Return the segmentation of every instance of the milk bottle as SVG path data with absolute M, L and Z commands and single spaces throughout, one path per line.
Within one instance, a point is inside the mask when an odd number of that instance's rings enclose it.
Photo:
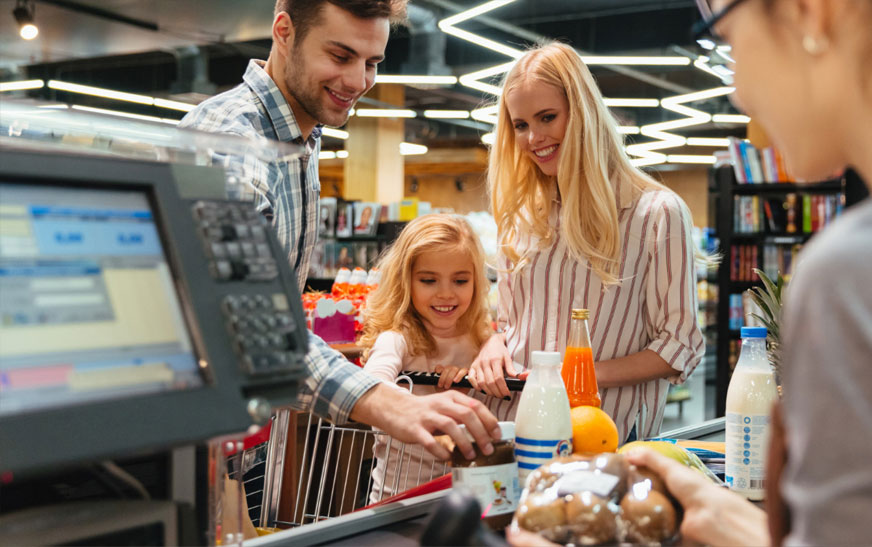
M 560 372 L 561 356 L 556 352 L 533 351 L 531 358 L 531 371 L 521 395 L 516 417 L 515 434 L 515 451 L 521 484 L 524 485 L 529 474 L 538 467 L 554 457 L 569 455 L 572 451 L 572 430 L 568 397 Z
M 766 354 L 766 327 L 741 327 L 742 344 L 740 356 L 728 387 L 726 406 L 725 481 L 732 490 L 752 500 L 760 500 L 764 498 L 765 470 L 770 430 L 770 417 L 772 406 L 778 398 L 774 375 Z

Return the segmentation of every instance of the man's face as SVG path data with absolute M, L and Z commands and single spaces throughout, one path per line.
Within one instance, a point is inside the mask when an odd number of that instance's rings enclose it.
M 316 122 L 331 126 L 341 126 L 347 121 L 349 111 L 359 98 L 374 85 L 377 64 L 384 59 L 384 53 L 389 34 L 389 23 L 386 18 L 362 19 L 330 3 L 325 3 L 316 25 L 309 28 L 303 39 L 291 45 L 285 69 L 287 89 L 304 111 Z

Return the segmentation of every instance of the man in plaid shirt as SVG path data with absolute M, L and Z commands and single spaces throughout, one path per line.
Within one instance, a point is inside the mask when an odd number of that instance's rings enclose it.
M 267 162 L 245 155 L 220 158 L 229 174 L 243 183 L 243 196 L 272 222 L 289 260 L 296 270 L 298 286 L 303 291 L 311 253 L 317 238 L 320 186 L 317 162 L 321 135 L 320 124 L 343 126 L 352 107 L 374 84 L 377 64 L 383 60 L 391 23 L 403 19 L 407 0 L 277 0 L 272 30 L 273 44 L 268 61 L 251 60 L 240 85 L 202 103 L 185 117 L 180 126 L 247 137 L 265 137 L 304 146 L 304 156 L 289 162 Z M 474 450 L 457 425 L 463 422 L 486 454 L 493 450 L 489 440 L 500 438 L 496 419 L 481 403 L 452 390 L 422 398 L 370 377 L 315 335 L 309 332 L 309 351 L 304 360 L 308 375 L 297 396 L 296 408 L 312 411 L 339 424 L 351 419 L 378 427 L 399 440 L 421 444 L 436 457 L 447 459 L 449 452 L 433 438 L 436 432 L 449 434 L 468 457 L 474 457 Z

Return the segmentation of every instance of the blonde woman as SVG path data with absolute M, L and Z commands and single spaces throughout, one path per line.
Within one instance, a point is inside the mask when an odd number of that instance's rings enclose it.
M 478 238 L 468 223 L 459 216 L 433 214 L 419 217 L 408 224 L 380 262 L 379 267 L 382 275 L 379 286 L 369 297 L 365 316 L 364 335 L 360 343 L 365 349 L 365 372 L 392 385 L 401 371 L 441 373 L 438 387 L 414 386 L 413 394 L 424 395 L 450 388 L 453 383 L 463 378 L 482 344 L 490 334 L 486 299 L 489 286 L 485 273 L 484 254 Z M 374 502 L 427 481 L 449 471 L 421 447 L 407 447 L 401 456 L 398 442 L 391 443 L 389 452 L 384 437 L 379 437 L 374 448 L 377 460 L 369 501 Z
M 690 213 L 680 197 L 631 165 L 623 147 L 622 139 L 589 70 L 571 47 L 554 42 L 527 52 L 506 75 L 500 99 L 495 142 L 490 151 L 488 181 L 500 248 L 498 324 L 504 331 L 490 338 L 469 370 L 471 383 L 492 396 L 487 406 L 499 416 L 514 416 L 518 398 L 507 403 L 504 375 L 515 376 L 528 365 L 532 350 L 565 351 L 572 308 L 591 309 L 590 328 L 603 409 L 616 421 L 621 442 L 633 434 L 643 437 L 657 434 L 661 425 L 669 383 L 682 383 L 700 361 L 705 343 L 696 321 L 697 303 Z

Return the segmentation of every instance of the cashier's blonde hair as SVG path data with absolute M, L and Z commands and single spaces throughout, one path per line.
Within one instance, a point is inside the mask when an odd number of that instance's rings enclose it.
M 430 214 L 416 218 L 405 227 L 398 238 L 380 259 L 378 265 L 381 276 L 379 286 L 367 299 L 363 336 L 359 343 L 365 348 L 364 361 L 367 357 L 378 336 L 383 332 L 393 330 L 403 335 L 411 355 L 432 355 L 436 350 L 435 341 L 428 331 L 412 303 L 412 272 L 416 258 L 425 253 L 461 250 L 468 253 L 474 268 L 472 279 L 474 286 L 473 296 L 468 309 L 458 320 L 458 332 L 469 332 L 477 348 L 481 346 L 491 333 L 488 324 L 487 297 L 489 286 L 485 270 L 485 256 L 479 239 L 467 221 L 457 215 L 441 214 Z
M 519 240 L 528 233 L 536 236 L 544 247 L 551 243 L 556 233 L 547 220 L 552 206 L 554 179 L 544 174 L 532 160 L 516 144 L 514 128 L 506 101 L 507 94 L 526 82 L 537 81 L 557 87 L 566 97 L 569 108 L 568 122 L 561 145 L 556 182 L 562 203 L 560 231 L 575 259 L 586 258 L 606 286 L 618 283 L 621 249 L 615 183 L 619 180 L 631 188 L 635 197 L 642 191 L 667 189 L 632 165 L 624 150 L 623 140 L 617 129 L 618 124 L 609 111 L 589 70 L 572 48 L 562 43 L 549 43 L 526 52 L 506 75 L 498 105 L 498 117 L 494 143 L 490 149 L 488 183 L 492 209 L 497 224 L 500 249 L 516 270 L 527 262 L 515 249 Z

